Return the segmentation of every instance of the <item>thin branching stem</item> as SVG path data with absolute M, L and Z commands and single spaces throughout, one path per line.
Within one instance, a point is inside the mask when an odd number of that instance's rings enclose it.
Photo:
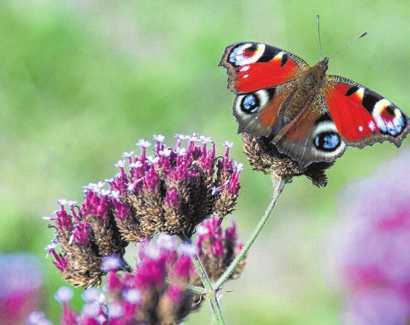
M 273 210 L 277 203 L 286 183 L 285 178 L 273 176 L 272 178 L 274 185 L 274 189 L 272 199 L 263 216 L 254 230 L 249 239 L 240 252 L 218 280 L 214 283 L 214 288 L 220 289 L 224 283 L 228 280 L 236 268 L 245 256 L 263 228 L 270 216 Z
M 222 286 L 230 277 L 236 268 L 248 252 L 250 248 L 264 227 L 277 203 L 286 183 L 284 178 L 273 176 L 274 189 L 272 199 L 264 214 L 249 239 L 240 252 L 218 280 L 213 284 L 209 278 L 202 263 L 196 253 L 192 259 L 199 276 L 205 289 L 205 295 L 209 300 L 214 316 L 214 324 L 220 325 L 224 325 L 225 322 L 219 302 L 218 297 L 218 292 Z
M 195 293 L 200 295 L 204 295 L 206 292 L 206 290 L 202 287 L 195 286 L 191 285 L 187 285 L 187 289 L 188 289 Z
M 194 264 L 200 278 L 205 289 L 205 297 L 209 300 L 210 304 L 214 317 L 214 324 L 219 325 L 225 325 L 225 321 L 222 312 L 218 299 L 217 291 L 209 278 L 206 272 L 205 268 L 200 260 L 199 256 L 196 254 L 193 255 L 192 260 Z

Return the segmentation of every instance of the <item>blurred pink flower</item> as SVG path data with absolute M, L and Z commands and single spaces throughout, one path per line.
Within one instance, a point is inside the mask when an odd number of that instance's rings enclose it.
M 410 320 L 410 181 L 410 152 L 404 152 L 400 156 L 381 165 L 371 177 L 350 185 L 343 194 L 340 201 L 340 219 L 336 225 L 332 239 L 336 239 L 331 252 L 337 268 L 337 282 L 343 291 L 347 291 L 348 298 L 343 315 L 343 321 L 348 324 L 407 324 Z
M 35 256 L 28 253 L 14 253 L 16 254 L 0 255 L 0 324 L 14 325 L 22 324 L 31 310 L 40 307 L 41 301 L 40 297 L 42 286 L 44 281 L 43 277 L 43 273 L 39 262 Z

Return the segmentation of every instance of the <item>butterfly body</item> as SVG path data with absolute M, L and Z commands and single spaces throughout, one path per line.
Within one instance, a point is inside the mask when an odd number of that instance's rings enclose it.
M 233 111 L 239 125 L 239 132 L 246 132 L 258 137 L 266 137 L 276 146 L 279 152 L 285 154 L 297 162 L 302 169 L 315 162 L 332 162 L 343 154 L 347 145 L 361 148 L 376 142 L 390 141 L 399 146 L 409 131 L 407 116 L 395 105 L 380 95 L 354 81 L 341 77 L 326 74 L 329 59 L 326 58 L 311 67 L 301 58 L 291 53 L 266 44 L 250 42 L 233 43 L 227 47 L 220 63 L 228 72 L 228 88 L 237 94 L 234 105 Z

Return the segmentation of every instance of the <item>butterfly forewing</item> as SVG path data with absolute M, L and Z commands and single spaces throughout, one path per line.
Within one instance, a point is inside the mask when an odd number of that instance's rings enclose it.
M 261 43 L 247 42 L 233 43 L 227 47 L 219 65 L 226 68 L 229 76 L 228 83 L 229 89 L 238 94 L 253 92 L 254 91 L 279 85 L 298 78 L 303 70 L 310 67 L 305 61 L 295 55 L 278 48 Z

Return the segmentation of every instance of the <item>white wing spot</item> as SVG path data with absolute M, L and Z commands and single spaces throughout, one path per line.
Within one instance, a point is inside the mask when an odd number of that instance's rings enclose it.
M 369 129 L 373 132 L 377 131 L 376 130 L 376 126 L 374 122 L 372 121 L 370 121 L 368 125 Z

